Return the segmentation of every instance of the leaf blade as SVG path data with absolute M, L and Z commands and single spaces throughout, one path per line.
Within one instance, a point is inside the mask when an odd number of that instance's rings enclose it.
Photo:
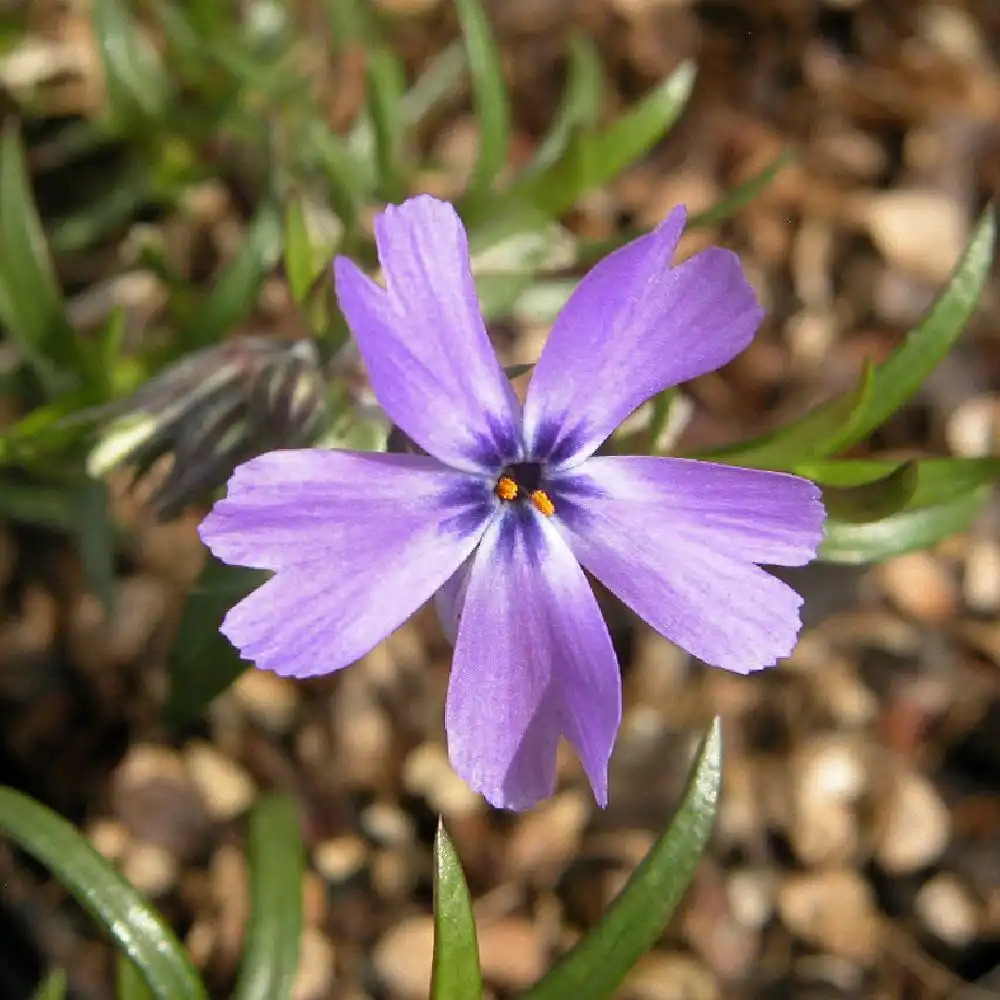
M 825 527 L 824 540 L 820 547 L 819 558 L 824 561 L 855 565 L 876 562 L 917 549 L 927 548 L 944 538 L 967 529 L 990 496 L 991 487 L 984 486 L 967 494 L 936 504 L 923 507 L 906 509 L 883 519 L 866 523 L 828 521 Z
M 903 341 L 891 355 L 875 369 L 873 390 L 858 419 L 838 447 L 846 449 L 863 440 L 913 395 L 948 352 L 963 330 L 975 310 L 989 273 L 996 240 L 996 212 L 991 204 L 982 214 L 948 284 L 920 324 L 906 335 Z
M 258 799 L 250 818 L 249 849 L 251 907 L 242 962 L 232 1000 L 290 1000 L 299 964 L 302 921 L 302 880 L 305 864 L 298 814 L 294 800 L 285 795 L 265 795 Z
M 173 932 L 139 892 L 125 881 L 70 823 L 45 806 L 11 788 L 0 788 L 0 831 L 52 872 L 142 972 L 158 1000 L 208 1000 L 204 986 L 192 962 Z
M 433 879 L 435 931 L 431 988 L 431 1000 L 478 1000 L 482 997 L 483 987 L 479 961 L 476 925 L 466 882 L 459 858 L 442 822 L 439 821 L 434 843 L 434 868 Z
M 23 146 L 18 128 L 12 120 L 0 133 L 0 319 L 35 372 L 42 386 L 50 397 L 72 388 L 76 357 L 76 336 L 65 319 L 62 298 L 29 182 Z
M 276 205 L 268 199 L 260 207 L 250 226 L 240 250 L 219 275 L 211 292 L 196 313 L 185 325 L 178 338 L 186 350 L 193 350 L 217 343 L 256 306 L 258 295 L 263 282 L 280 257 L 282 238 L 282 218 Z
M 165 713 L 169 725 L 179 726 L 195 720 L 215 697 L 223 691 L 249 666 L 218 629 L 229 609 L 263 582 L 264 574 L 250 570 L 227 566 L 210 555 L 196 584 L 188 596 L 182 611 L 175 642 L 168 659 L 170 687 Z
M 716 718 L 697 753 L 682 803 L 671 824 L 638 867 L 599 923 L 526 994 L 525 1000 L 601 1000 L 610 997 L 638 958 L 655 942 L 683 894 L 711 833 L 721 785 L 721 722 Z
M 888 359 L 871 368 L 869 388 L 852 409 L 849 399 L 856 389 L 820 404 L 785 428 L 707 453 L 704 457 L 722 457 L 735 463 L 780 469 L 789 468 L 791 463 L 825 456 L 851 447 L 863 440 L 913 395 L 949 350 L 973 313 L 989 273 L 996 238 L 996 220 L 994 206 L 989 206 L 981 216 L 951 279 L 921 323 L 908 333 Z M 847 423 L 840 434 L 827 435 L 827 431 L 847 416 Z
M 579 132 L 562 157 L 546 169 L 511 187 L 511 196 L 535 205 L 553 217 L 565 214 L 585 192 L 610 181 L 626 167 L 639 159 L 664 137 L 683 111 L 692 90 L 696 74 L 695 64 L 690 60 L 684 62 L 631 109 L 603 130 Z
M 455 6 L 464 40 L 472 82 L 475 110 L 480 132 L 480 148 L 466 197 L 471 203 L 482 199 L 488 192 L 493 181 L 506 164 L 510 139 L 510 111 L 508 94 L 502 71 L 499 50 L 488 19 L 479 0 L 455 0 Z

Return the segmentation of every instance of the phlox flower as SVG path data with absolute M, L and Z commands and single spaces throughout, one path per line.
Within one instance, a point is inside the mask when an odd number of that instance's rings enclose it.
M 556 319 L 521 406 L 490 347 L 473 283 L 465 231 L 452 206 L 422 195 L 385 210 L 375 221 L 384 288 L 342 257 L 334 265 L 337 294 L 383 409 L 425 454 L 365 454 L 336 450 L 289 450 L 260 455 L 236 469 L 227 492 L 199 528 L 208 547 L 226 563 L 275 571 L 273 577 L 230 611 L 221 628 L 248 661 L 284 676 L 306 677 L 338 670 L 357 660 L 432 597 L 455 647 L 445 713 L 449 758 L 459 774 L 495 806 L 522 810 L 553 793 L 557 740 L 565 735 L 578 754 L 600 805 L 607 802 L 608 762 L 621 720 L 621 682 L 616 656 L 585 569 L 669 640 L 707 663 L 744 674 L 773 664 L 796 644 L 801 597 L 759 565 L 803 565 L 817 553 L 824 513 L 816 486 L 796 476 L 675 458 L 598 456 L 594 453 L 624 418 L 657 392 L 720 367 L 748 346 L 763 314 L 733 252 L 711 247 L 677 266 L 670 264 L 686 220 L 679 207 L 653 232 L 616 251 L 589 272 Z

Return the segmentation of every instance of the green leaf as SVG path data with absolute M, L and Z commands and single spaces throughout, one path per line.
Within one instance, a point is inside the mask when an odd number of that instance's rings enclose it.
M 176 639 L 169 658 L 170 691 L 166 708 L 167 719 L 172 726 L 180 726 L 199 718 L 212 700 L 226 689 L 248 666 L 230 642 L 218 630 L 226 613 L 266 579 L 266 573 L 228 566 L 209 556 L 197 583 L 188 596 L 181 616 Z
M 906 505 L 911 508 L 927 507 L 970 493 L 1000 478 L 1000 458 L 985 457 L 981 458 L 932 458 L 915 461 L 917 485 Z M 828 459 L 798 463 L 792 471 L 822 485 L 843 488 L 857 487 L 883 480 L 899 467 L 899 459 Z
M 55 968 L 48 973 L 38 987 L 33 995 L 33 1000 L 64 1000 L 67 986 L 67 979 L 65 971 L 60 968 Z
M 904 552 L 929 546 L 946 537 L 967 528 L 993 490 L 993 485 L 1000 477 L 1000 458 L 975 458 L 971 459 L 929 459 L 905 463 L 914 470 L 916 481 L 911 494 L 901 509 L 883 518 L 859 523 L 832 514 L 825 527 L 825 539 L 819 554 L 825 561 L 856 564 L 876 561 Z M 883 483 L 901 469 L 898 461 L 885 459 L 831 460 L 800 463 L 793 471 L 822 484 L 826 499 L 831 488 L 841 491 L 856 490 Z
M 104 71 L 109 104 L 113 121 L 118 127 L 133 128 L 155 124 L 163 115 L 169 96 L 168 81 L 158 55 L 148 37 L 131 16 L 126 5 L 119 0 L 94 0 L 92 11 L 92 25 Z
M 672 406 L 678 395 L 677 387 L 669 387 L 656 395 L 652 401 L 652 410 L 649 426 L 646 433 L 648 439 L 650 452 L 654 453 L 668 425 Z
M 67 458 L 75 462 L 82 449 L 82 439 L 94 425 L 96 418 L 92 408 L 94 400 L 91 393 L 74 392 L 57 397 L 55 401 L 36 407 L 19 420 L 0 431 L 0 465 L 19 465 L 42 473 L 55 462 L 59 464 L 51 471 L 57 475 L 65 474 Z
M 873 391 L 839 448 L 845 449 L 863 440 L 914 394 L 942 360 L 964 329 L 976 307 L 991 267 L 996 235 L 996 212 L 991 204 L 979 219 L 962 258 L 945 289 L 923 321 L 906 336 L 902 344 L 876 369 Z
M 729 219 L 749 204 L 771 183 L 778 172 L 794 159 L 795 155 L 792 149 L 784 149 L 777 158 L 738 187 L 729 192 L 715 204 L 703 211 L 692 214 L 687 220 L 687 229 L 709 226 Z M 578 262 L 587 266 L 592 266 L 623 245 L 648 234 L 651 230 L 647 228 L 624 227 L 609 238 L 592 240 L 580 239 L 578 246 Z
M 185 349 L 191 350 L 217 343 L 254 309 L 263 282 L 278 261 L 281 252 L 282 232 L 282 217 L 273 202 L 265 201 L 260 207 L 250 226 L 240 250 L 218 278 L 214 288 L 195 315 L 189 321 L 180 337 Z
M 439 822 L 434 844 L 434 878 L 433 882 L 435 934 L 432 973 L 431 1000 L 480 1000 L 484 991 L 479 963 L 475 920 L 466 882 L 459 858 L 442 822 Z
M 116 588 L 115 557 L 115 529 L 111 518 L 107 486 L 102 480 L 87 478 L 77 490 L 75 506 L 77 547 L 87 580 L 109 615 L 113 614 Z
M 467 196 L 468 203 L 482 201 L 488 194 L 491 184 L 506 163 L 510 138 L 510 124 L 511 116 L 506 86 L 502 71 L 499 51 L 488 20 L 479 0 L 454 0 L 467 52 L 480 137 L 480 148 Z
M 758 173 L 750 177 L 742 184 L 726 193 L 726 195 L 709 208 L 690 216 L 687 223 L 687 229 L 714 225 L 730 218 L 754 201 L 761 192 L 767 188 L 782 169 L 795 159 L 795 155 L 793 149 L 784 149 L 775 159 Z
M 686 61 L 633 108 L 604 130 L 579 130 L 562 157 L 548 168 L 525 181 L 511 186 L 511 195 L 531 203 L 553 216 L 558 216 L 570 209 L 585 192 L 609 182 L 626 167 L 640 159 L 668 132 L 686 105 L 696 74 L 694 62 Z
M 578 131 L 594 126 L 600 112 L 604 83 L 600 56 L 594 43 L 586 35 L 576 34 L 571 38 L 567 88 L 561 107 L 551 128 L 539 145 L 532 159 L 519 176 L 516 183 L 523 185 L 531 178 L 552 167 L 566 152 Z
M 125 954 L 120 954 L 117 961 L 116 988 L 116 1000 L 152 1000 L 154 995 L 150 989 L 140 969 Z
M 88 200 L 78 212 L 64 217 L 52 224 L 50 244 L 54 253 L 59 254 L 79 252 L 86 250 L 118 230 L 122 230 L 133 221 L 137 212 L 154 197 L 152 177 L 146 164 L 138 161 L 112 178 L 105 193 Z
M 14 121 L 4 127 L 0 143 L 0 322 L 4 325 L 50 397 L 73 388 L 77 357 L 75 333 L 65 319 L 62 300 L 29 184 L 21 139 Z
M 949 351 L 972 315 L 988 275 L 993 255 L 996 230 L 995 211 L 991 205 L 980 217 L 964 254 L 947 286 L 927 315 L 886 360 L 872 369 L 869 389 L 856 399 L 857 390 L 820 404 L 799 420 L 781 430 L 707 453 L 706 457 L 723 457 L 739 464 L 785 469 L 795 462 L 824 456 L 848 449 L 864 439 L 912 396 Z M 845 422 L 842 434 L 832 433 L 841 421 Z
M 290 1000 L 299 963 L 302 920 L 302 880 L 305 862 L 296 801 L 284 795 L 266 795 L 259 798 L 250 817 L 249 848 L 250 890 L 250 911 L 243 956 L 233 1000 Z
M 908 461 L 900 463 L 884 477 L 848 487 L 827 486 L 823 491 L 823 499 L 827 514 L 832 520 L 856 523 L 866 523 L 884 518 L 902 509 L 915 493 L 919 476 L 916 462 Z
M 349 232 L 354 228 L 363 205 L 374 192 L 375 175 L 366 161 L 356 156 L 341 136 L 331 133 L 322 121 L 312 120 L 306 126 L 306 141 L 326 179 L 331 205 Z
M 7 481 L 0 481 L 0 520 L 24 523 L 72 534 L 76 529 L 78 521 L 75 505 L 76 497 L 72 488 Z
M 70 823 L 43 805 L 11 788 L 0 788 L 0 831 L 41 864 L 47 867 L 143 973 L 158 1000 L 208 1000 L 203 984 L 184 948 L 156 911 Z
M 316 265 L 316 256 L 306 220 L 302 199 L 294 196 L 286 206 L 284 232 L 284 260 L 285 270 L 294 302 L 299 306 L 303 304 L 318 273 Z
M 913 509 L 905 509 L 884 519 L 863 524 L 834 521 L 828 521 L 825 527 L 825 537 L 819 551 L 820 558 L 828 562 L 858 564 L 874 562 L 913 550 L 926 548 L 949 536 L 966 530 L 992 493 L 992 487 L 981 487 L 973 492 L 934 505 Z
M 874 391 L 875 367 L 867 362 L 854 388 L 836 399 L 819 405 L 791 424 L 751 439 L 700 453 L 698 457 L 724 461 L 748 467 L 786 470 L 803 461 L 830 454 L 842 449 L 857 425 L 862 420 L 866 404 Z
M 454 94 L 468 65 L 468 58 L 463 40 L 455 40 L 447 46 L 435 57 L 407 91 L 400 103 L 399 113 L 407 130 L 415 129 L 440 105 Z
M 645 857 L 599 923 L 526 994 L 526 1000 L 603 1000 L 611 997 L 635 962 L 654 944 L 668 922 L 689 883 L 711 833 L 721 786 L 721 723 L 717 717 L 699 749 L 681 805 L 670 826 Z
M 325 0 L 324 6 L 330 26 L 332 39 L 336 51 L 341 54 L 346 46 L 366 43 L 372 41 L 375 33 L 370 10 L 359 0 Z
M 400 140 L 402 133 L 401 102 L 405 88 L 404 68 L 398 55 L 385 45 L 370 45 L 367 50 L 365 67 L 367 86 L 368 108 L 374 132 L 375 159 L 378 178 L 378 190 L 381 200 L 391 202 L 401 200 L 405 193 L 405 179 L 400 157 Z

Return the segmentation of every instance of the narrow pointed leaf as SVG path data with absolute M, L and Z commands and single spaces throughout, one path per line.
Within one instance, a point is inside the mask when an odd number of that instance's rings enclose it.
M 372 40 L 374 33 L 370 9 L 360 0 L 325 0 L 324 5 L 331 31 L 331 39 L 335 49 L 339 54 L 349 45 L 365 43 Z
M 743 466 L 779 470 L 789 469 L 797 463 L 836 452 L 842 448 L 863 416 L 867 402 L 874 392 L 875 367 L 866 363 L 857 382 L 850 391 L 828 403 L 820 404 L 792 423 L 775 431 L 754 438 L 701 453 L 698 457 L 724 461 Z
M 294 800 L 282 795 L 266 795 L 258 799 L 250 818 L 249 845 L 250 893 L 250 911 L 243 956 L 233 1000 L 290 1000 L 299 963 L 302 922 L 302 879 L 305 862 L 298 813 Z
M 468 58 L 464 43 L 456 39 L 435 56 L 407 91 L 400 102 L 400 116 L 407 130 L 416 129 L 437 107 L 454 94 L 468 66 Z
M 1000 479 L 1000 457 L 978 458 L 943 458 L 921 459 L 913 462 L 916 473 L 916 485 L 906 505 L 910 509 L 936 505 L 973 492 Z M 826 487 L 850 488 L 878 482 L 894 472 L 901 463 L 893 459 L 827 459 L 801 463 L 795 466 L 793 471 Z
M 976 308 L 993 260 L 996 232 L 996 211 L 991 204 L 977 222 L 965 251 L 945 289 L 921 323 L 908 333 L 898 348 L 876 368 L 873 391 L 866 401 L 861 414 L 839 446 L 842 450 L 862 441 L 911 397 L 934 370 L 961 334 Z
M 181 338 L 185 348 L 189 350 L 217 343 L 255 308 L 262 283 L 277 262 L 281 252 L 282 224 L 280 213 L 272 202 L 267 201 L 262 204 L 250 226 L 241 249 L 219 276 L 211 293 L 196 314 L 189 321 Z
M 185 949 L 156 911 L 71 824 L 48 808 L 12 788 L 0 788 L 0 833 L 10 838 L 20 848 L 48 868 L 142 972 L 158 1000 L 207 1000 L 205 989 Z
M 479 0 L 454 0 L 465 44 L 472 81 L 476 118 L 479 126 L 480 146 L 467 197 L 471 203 L 480 200 L 487 194 L 494 179 L 506 163 L 510 136 L 510 116 L 509 100 L 501 66 L 500 55 L 489 21 Z
M 153 179 L 146 163 L 138 163 L 119 172 L 109 180 L 108 187 L 103 193 L 88 200 L 81 210 L 52 223 L 50 243 L 55 254 L 78 253 L 93 246 L 116 231 L 123 231 L 134 219 L 137 213 L 152 200 L 154 193 Z
M 608 1000 L 636 961 L 654 944 L 668 922 L 689 883 L 711 833 L 721 786 L 721 721 L 717 718 L 703 741 L 695 761 L 681 805 L 670 826 L 645 857 L 599 923 L 526 994 L 526 1000 Z
M 873 368 L 868 392 L 855 401 L 856 390 L 819 405 L 798 421 L 778 431 L 707 453 L 704 457 L 722 457 L 735 463 L 778 469 L 789 469 L 789 463 L 822 457 L 851 447 L 864 439 L 910 398 L 946 355 L 972 315 L 989 272 L 994 250 L 996 227 L 995 211 L 991 205 L 980 218 L 964 254 L 947 286 L 922 322 L 908 334 L 888 359 Z M 826 431 L 844 420 L 848 421 L 840 434 L 829 435 Z
M 116 588 L 115 557 L 115 531 L 111 516 L 107 486 L 102 480 L 88 478 L 75 490 L 76 498 L 75 509 L 77 518 L 76 533 L 77 547 L 88 583 L 99 599 L 109 617 L 113 614 Z
M 315 120 L 308 123 L 307 132 L 309 149 L 326 178 L 331 205 L 348 231 L 353 229 L 362 206 L 368 198 L 374 194 L 375 174 L 363 159 L 355 154 L 341 136 L 333 134 L 322 121 Z
M 61 532 L 72 533 L 77 529 L 78 519 L 76 508 L 76 496 L 72 488 L 17 481 L 0 480 L 0 520 L 29 524 Z
M 909 498 L 901 509 L 883 518 L 861 523 L 841 518 L 833 510 L 825 528 L 825 539 L 819 555 L 828 562 L 862 563 L 880 560 L 899 553 L 931 545 L 949 535 L 967 528 L 1000 479 L 1000 458 L 974 458 L 970 459 L 927 459 L 905 464 L 914 469 L 916 480 Z M 847 492 L 883 483 L 900 469 L 899 461 L 885 459 L 829 460 L 798 464 L 793 471 L 822 484 L 826 498 L 831 488 Z
M 717 224 L 730 218 L 754 201 L 760 193 L 768 187 L 780 171 L 794 159 L 794 152 L 790 149 L 784 149 L 774 160 L 760 171 L 729 192 L 716 203 L 703 211 L 695 213 L 689 217 L 687 225 L 689 229 Z
M 551 128 L 540 144 L 532 159 L 519 176 L 517 183 L 523 185 L 532 177 L 553 166 L 566 151 L 579 130 L 593 127 L 599 114 L 603 92 L 603 78 L 600 57 L 595 45 L 586 35 L 578 34 L 571 39 L 567 86 L 562 105 Z
M 119 126 L 135 127 L 160 119 L 169 98 L 168 82 L 158 55 L 148 37 L 133 18 L 127 6 L 120 0 L 94 0 L 92 11 L 92 26 L 104 72 L 107 94 L 113 120 Z
M 116 977 L 116 1000 L 153 1000 L 154 995 L 150 989 L 140 969 L 125 954 L 120 954 L 118 958 Z
M 303 203 L 301 197 L 292 197 L 285 210 L 284 234 L 284 265 L 293 300 L 299 307 L 303 303 L 317 274 L 314 249 L 306 221 Z
M 466 882 L 459 858 L 443 824 L 439 821 L 434 847 L 434 910 L 435 932 L 432 972 L 431 1000 L 481 1000 L 483 989 L 479 960 L 475 920 Z
M 715 204 L 704 210 L 690 215 L 687 224 L 688 229 L 715 225 L 732 217 L 749 204 L 769 185 L 780 171 L 794 159 L 794 150 L 784 149 L 776 159 L 736 188 L 730 191 Z M 620 247 L 649 233 L 650 228 L 624 227 L 608 238 L 587 240 L 581 240 L 578 247 L 578 262 L 587 266 L 592 266 Z
M 375 159 L 378 181 L 378 189 L 381 199 L 389 202 L 401 200 L 405 193 L 405 178 L 400 156 L 400 140 L 402 133 L 401 102 L 405 86 L 404 69 L 400 59 L 388 46 L 370 45 L 366 53 L 366 70 L 368 109 L 373 127 Z
M 836 521 L 855 523 L 865 523 L 882 519 L 901 510 L 912 498 L 917 488 L 919 474 L 916 462 L 908 461 L 900 463 L 884 476 L 864 483 L 846 487 L 828 486 L 823 489 L 823 499 L 828 517 Z
M 214 698 L 225 690 L 248 666 L 232 645 L 218 630 L 229 609 L 263 582 L 265 575 L 257 571 L 227 566 L 209 556 L 197 583 L 188 596 L 181 617 L 175 642 L 169 657 L 170 689 L 166 709 L 167 721 L 175 727 L 198 719 Z
M 907 508 L 881 520 L 861 524 L 830 520 L 825 524 L 824 539 L 819 551 L 820 558 L 828 562 L 859 564 L 879 561 L 905 552 L 928 547 L 947 537 L 966 530 L 980 511 L 992 492 L 992 486 L 983 486 L 969 493 L 933 505 L 916 508 Z
M 0 320 L 34 371 L 46 392 L 52 396 L 73 387 L 76 357 L 75 334 L 65 319 L 62 300 L 29 183 L 20 133 L 12 120 L 3 130 L 0 140 Z
M 599 131 L 589 130 L 578 132 L 562 157 L 549 168 L 512 187 L 511 194 L 538 207 L 554 217 L 569 210 L 585 192 L 609 182 L 626 167 L 642 158 L 670 129 L 685 107 L 693 86 L 696 73 L 694 63 L 689 61 L 682 64 L 634 107 L 609 126 Z
M 65 971 L 60 968 L 55 968 L 48 973 L 41 982 L 33 995 L 32 1000 L 64 1000 L 66 994 L 67 980 Z

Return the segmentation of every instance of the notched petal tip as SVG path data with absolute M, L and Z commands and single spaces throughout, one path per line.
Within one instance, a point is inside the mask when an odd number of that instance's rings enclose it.
M 393 227 L 421 227 L 429 230 L 455 228 L 461 231 L 464 237 L 464 227 L 454 206 L 450 203 L 429 194 L 423 193 L 411 197 L 398 204 L 387 204 L 384 209 L 375 215 L 374 226 L 376 237 L 387 236 Z

